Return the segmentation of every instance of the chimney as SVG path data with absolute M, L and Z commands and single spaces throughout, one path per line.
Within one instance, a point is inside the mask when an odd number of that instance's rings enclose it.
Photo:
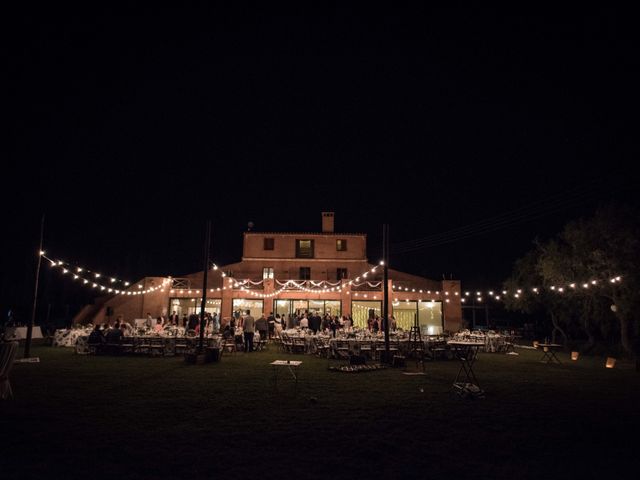
M 322 212 L 322 232 L 325 233 L 333 233 L 334 231 L 334 212 Z

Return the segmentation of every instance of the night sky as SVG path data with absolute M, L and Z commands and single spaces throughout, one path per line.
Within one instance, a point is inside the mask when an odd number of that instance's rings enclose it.
M 591 214 L 598 205 L 614 200 L 636 204 L 638 146 L 636 97 L 639 83 L 635 28 L 628 24 L 628 13 L 609 10 L 534 12 L 412 9 L 365 11 L 335 5 L 309 10 L 162 9 L 11 11 L 5 45 L 9 83 L 5 91 L 9 127 L 2 188 L 3 231 L 1 308 L 29 309 L 41 213 L 46 212 L 45 249 L 52 256 L 135 281 L 144 275 L 179 275 L 201 270 L 205 219 L 213 220 L 213 256 L 218 265 L 240 261 L 242 234 L 251 220 L 255 231 L 320 231 L 320 211 L 336 211 L 336 231 L 367 233 L 370 261 L 380 260 L 382 223 L 391 224 L 391 267 L 431 278 L 458 278 L 467 288 L 496 287 L 510 272 L 513 261 L 531 248 L 534 238 L 550 239 L 568 220 Z M 44 269 L 42 296 L 55 303 L 81 304 L 87 295 Z

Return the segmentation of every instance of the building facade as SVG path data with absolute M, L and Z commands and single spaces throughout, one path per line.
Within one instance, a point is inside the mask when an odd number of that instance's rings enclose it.
M 382 265 L 369 263 L 366 252 L 366 235 L 361 233 L 334 233 L 334 212 L 322 212 L 322 231 L 317 233 L 245 232 L 243 236 L 243 254 L 240 262 L 219 267 L 215 265 L 208 273 L 206 311 L 216 312 L 224 319 L 230 318 L 234 312 L 250 310 L 254 317 L 271 313 L 283 315 L 314 311 L 336 315 L 351 315 L 355 325 L 366 326 L 369 315 L 382 316 L 383 276 Z M 399 327 L 409 329 L 417 319 L 424 333 L 459 330 L 462 322 L 460 284 L 457 280 L 434 281 L 389 268 L 389 311 L 394 317 Z M 75 322 L 89 321 L 102 322 L 122 314 L 127 319 L 144 318 L 148 312 L 154 317 L 176 313 L 181 316 L 200 312 L 204 275 L 202 271 L 178 278 L 146 277 L 129 289 L 148 292 L 143 295 L 120 295 L 109 298 L 80 313 Z

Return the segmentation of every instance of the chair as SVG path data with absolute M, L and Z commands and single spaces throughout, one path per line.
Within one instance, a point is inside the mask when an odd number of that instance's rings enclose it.
M 349 342 L 346 340 L 336 340 L 336 347 L 334 351 L 335 358 L 345 362 L 349 363 L 351 352 Z
M 292 353 L 305 353 L 306 347 L 305 339 L 302 337 L 292 337 Z
M 9 374 L 12 368 L 18 349 L 18 342 L 0 343 L 0 399 L 7 399 L 13 397 L 13 394 L 9 379 Z
M 510 335 L 506 335 L 504 339 L 503 349 L 504 353 L 510 353 L 515 352 L 514 345 L 514 336 Z
M 329 344 L 328 340 L 317 336 L 317 337 L 314 338 L 315 343 L 316 353 L 319 357 L 328 357 L 329 351 Z
M 164 338 L 160 337 L 156 338 L 151 338 L 149 342 L 148 349 L 148 353 L 153 356 L 160 355 L 165 355 L 165 343 Z
M 266 335 L 260 335 L 260 340 L 254 343 L 253 347 L 256 352 L 259 352 L 267 349 L 267 345 L 269 344 L 269 337 Z
M 182 336 L 181 337 L 177 337 L 175 338 L 174 349 L 174 355 L 180 355 L 184 353 L 188 350 L 188 345 L 186 337 Z
M 282 339 L 281 347 L 283 352 L 292 353 L 293 347 L 293 342 L 290 336 L 287 334 L 283 332 L 281 337 Z
M 236 352 L 237 350 L 237 345 L 233 336 L 227 336 L 222 339 L 221 353 L 224 353 L 225 350 L 232 354 Z
M 360 355 L 363 355 L 372 360 L 373 358 L 373 342 L 369 340 L 364 340 L 359 342 L 359 351 Z
M 429 352 L 432 360 L 436 360 L 439 358 L 443 357 L 446 359 L 450 357 L 450 352 L 447 345 L 446 341 L 437 341 L 430 344 L 429 348 Z

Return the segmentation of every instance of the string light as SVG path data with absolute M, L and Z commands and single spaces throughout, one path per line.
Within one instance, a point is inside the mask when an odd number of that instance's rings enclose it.
M 253 291 L 246 287 L 264 285 L 264 280 L 256 282 L 250 280 L 236 281 L 229 277 L 229 289 L 236 288 L 254 297 L 269 298 L 277 296 L 283 292 L 293 290 L 316 294 L 338 292 L 349 287 L 357 287 L 365 285 L 371 288 L 379 288 L 383 282 L 371 282 L 367 281 L 360 283 L 361 278 L 366 279 L 368 275 L 376 272 L 378 267 L 383 266 L 385 262 L 381 261 L 378 265 L 361 273 L 354 280 L 332 283 L 328 281 L 303 281 L 288 280 L 284 282 L 276 280 L 280 288 L 270 293 L 262 291 Z M 141 283 L 137 285 L 138 291 L 129 292 L 123 289 L 109 288 L 97 282 L 102 278 L 102 274 L 80 266 L 75 266 L 62 260 L 54 260 L 45 255 L 45 250 L 40 250 L 39 254 L 50 263 L 52 268 L 60 267 L 63 275 L 70 272 L 72 266 L 76 273 L 72 275 L 74 281 L 79 280 L 85 285 L 119 295 L 141 295 L 150 293 L 160 290 L 164 292 L 164 288 L 172 281 L 171 277 L 165 278 L 159 286 L 151 286 L 145 289 Z M 588 282 L 571 282 L 562 286 L 550 285 L 549 291 L 562 294 L 568 289 L 576 292 L 579 284 L 585 289 L 599 284 L 598 279 L 593 279 Z M 417 289 L 393 283 L 392 290 L 415 293 Z M 496 295 L 493 290 L 488 290 L 488 297 L 498 301 L 508 296 L 508 290 L 502 290 L 502 296 Z M 109 277 L 110 285 L 120 281 L 126 287 L 130 286 L 130 282 L 121 280 L 116 277 Z M 622 276 L 618 275 L 608 279 L 609 284 L 616 284 L 622 282 Z M 515 298 L 522 298 L 524 289 L 517 288 L 513 296 Z M 219 271 L 222 278 L 228 276 L 214 263 L 211 270 Z M 87 275 L 92 273 L 95 280 L 91 282 L 81 275 L 84 271 Z M 459 301 L 466 303 L 465 297 L 469 297 L 472 292 L 466 291 Z M 541 287 L 534 287 L 529 290 L 537 295 L 541 292 Z M 483 292 L 476 291 L 476 300 L 481 303 Z M 210 289 L 211 292 L 225 290 L 224 286 Z M 444 291 L 444 296 L 449 296 L 450 291 Z M 461 295 L 457 291 L 453 291 L 454 296 Z M 308 283 L 314 288 L 309 288 L 304 284 Z M 171 289 L 170 293 L 175 295 L 175 289 Z M 180 289 L 179 294 L 185 294 L 184 290 Z M 367 294 L 363 292 L 363 298 L 368 298 Z M 359 297 L 359 293 L 355 291 L 354 296 Z M 440 291 L 435 291 L 435 295 L 440 295 Z M 188 294 L 192 295 L 192 290 L 188 290 Z M 424 293 L 421 288 L 418 293 Z M 195 290 L 197 295 L 201 290 Z M 350 290 L 345 293 L 351 295 Z M 431 294 L 430 289 L 426 293 Z M 447 297 L 446 302 L 450 301 Z
M 92 274 L 96 279 L 102 277 L 101 273 L 88 269 L 79 265 L 68 262 L 61 260 L 54 260 L 46 255 L 44 251 L 40 251 L 40 255 L 51 263 L 51 266 L 63 266 L 67 271 L 74 270 L 78 273 L 86 272 L 88 274 Z M 129 282 L 121 280 L 116 277 L 111 277 L 111 283 L 122 282 L 125 286 L 129 286 Z
M 97 279 L 102 278 L 100 274 L 94 272 L 94 280 L 91 281 L 79 274 L 82 272 L 92 273 L 90 270 L 80 267 L 76 267 L 76 272 L 73 276 L 74 282 L 78 280 L 90 288 L 97 289 L 118 295 L 139 295 L 151 293 L 159 290 L 164 291 L 164 287 L 172 280 L 169 278 L 165 278 L 159 286 L 151 286 L 143 290 L 143 285 L 138 284 L 139 291 L 133 292 L 127 292 L 123 290 L 111 288 L 101 284 L 96 281 Z M 59 261 L 55 261 L 47 257 L 43 253 L 43 257 L 50 262 L 52 268 L 63 267 L 59 269 L 63 275 L 71 271 L 62 265 L 69 266 L 68 262 Z M 117 279 L 111 277 L 111 283 L 115 283 Z M 125 281 L 126 286 L 130 284 Z

